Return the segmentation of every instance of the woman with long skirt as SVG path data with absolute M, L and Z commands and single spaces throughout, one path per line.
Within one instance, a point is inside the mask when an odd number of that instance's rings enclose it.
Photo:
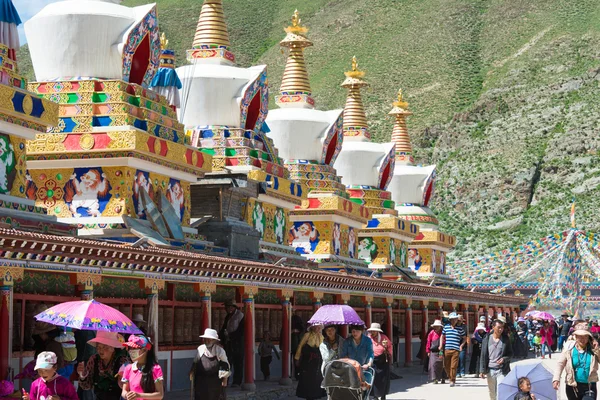
M 381 398 L 381 400 L 385 400 L 390 388 L 390 368 L 393 358 L 393 347 L 391 342 L 387 336 L 383 334 L 380 324 L 373 322 L 368 330 L 369 337 L 371 338 L 373 345 L 374 360 L 373 365 L 375 372 L 371 395 L 377 398 Z
M 443 361 L 444 359 L 443 352 L 439 350 L 444 346 L 442 332 L 443 326 L 441 320 L 437 320 L 430 326 L 433 328 L 430 332 L 427 338 L 426 350 L 429 360 L 429 378 L 434 384 L 438 384 L 440 380 L 444 384 L 443 373 Z
M 486 327 L 484 323 L 479 323 L 476 328 L 473 334 L 472 339 L 472 349 L 470 362 L 469 367 L 469 374 L 474 375 L 479 375 L 479 362 L 482 346 L 483 337 L 485 336 L 486 332 Z
M 303 337 L 298 347 L 295 357 L 295 363 L 299 372 L 299 380 L 296 392 L 297 397 L 309 400 L 318 399 L 327 395 L 325 390 L 321 388 L 323 377 L 321 369 L 322 361 L 320 346 L 323 341 L 322 329 L 323 325 L 312 325 Z
M 201 337 L 205 342 L 198 347 L 190 373 L 190 377 L 192 382 L 193 396 L 193 400 L 220 400 L 225 399 L 225 391 L 230 370 L 229 363 L 224 348 L 219 344 L 220 340 L 217 331 L 213 329 L 207 328 Z

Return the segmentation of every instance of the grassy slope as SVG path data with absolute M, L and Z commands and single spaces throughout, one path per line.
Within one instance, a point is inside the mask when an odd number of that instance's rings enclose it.
M 438 195 L 434 207 L 441 217 L 443 228 L 461 236 L 460 250 L 483 250 L 489 247 L 501 247 L 542 236 L 567 224 L 564 216 L 573 188 L 594 177 L 596 120 L 600 112 L 592 99 L 597 91 L 597 82 L 586 75 L 589 69 L 599 66 L 600 2 L 589 0 L 381 0 L 375 1 L 353 0 L 223 0 L 233 48 L 241 67 L 263 62 L 268 65 L 272 93 L 277 91 L 285 60 L 278 46 L 293 11 L 297 6 L 315 44 L 305 52 L 317 106 L 323 109 L 343 107 L 346 92 L 339 87 L 352 55 L 356 55 L 371 84 L 363 93 L 372 133 L 378 141 L 389 139 L 392 121 L 386 116 L 398 88 L 403 88 L 416 115 L 408 122 L 420 161 L 437 163 L 439 167 Z M 190 48 L 201 5 L 201 0 L 157 0 L 160 23 L 177 55 L 179 63 L 184 63 L 185 49 Z M 588 229 L 600 229 L 593 215 L 597 193 L 593 190 L 580 195 L 582 201 L 581 224 Z M 512 230 L 490 231 L 488 225 L 522 216 L 522 223 Z M 590 165 L 573 167 L 573 161 L 582 152 L 593 155 Z M 583 80 L 575 91 L 560 92 L 560 87 L 574 79 Z M 589 144 L 578 150 L 563 149 L 584 139 Z M 144 4 L 146 0 L 125 0 L 123 4 L 129 6 Z M 539 179 L 528 175 L 532 169 L 539 172 Z M 566 183 L 560 177 L 576 175 Z M 569 135 L 568 146 L 562 138 Z M 579 112 L 570 110 L 575 103 Z

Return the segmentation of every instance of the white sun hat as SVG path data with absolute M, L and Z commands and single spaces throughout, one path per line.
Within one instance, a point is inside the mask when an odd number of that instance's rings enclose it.
M 204 334 L 199 337 L 202 338 L 211 339 L 215 340 L 220 341 L 217 331 L 213 329 L 207 328 L 204 333 Z

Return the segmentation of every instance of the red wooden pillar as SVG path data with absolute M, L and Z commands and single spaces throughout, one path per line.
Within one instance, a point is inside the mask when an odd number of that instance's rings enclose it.
M 244 286 L 243 289 L 244 327 L 244 382 L 242 385 L 242 390 L 247 391 L 255 391 L 256 387 L 254 380 L 255 354 L 255 327 L 254 304 L 253 296 L 257 293 L 257 287 L 251 286 Z
M 373 296 L 368 295 L 364 297 L 365 301 L 365 324 L 368 328 L 371 326 L 372 322 L 372 308 L 371 303 L 373 299 Z
M 393 298 L 388 296 L 385 300 L 386 306 L 386 316 L 385 314 L 386 322 L 386 329 L 385 333 L 392 343 L 394 342 L 393 333 L 393 308 L 392 310 L 393 302 Z
M 337 304 L 342 304 L 347 305 L 347 304 L 350 299 L 350 294 L 348 293 L 341 293 L 343 294 L 339 294 L 336 296 L 336 300 Z M 340 331 L 339 333 L 343 338 L 347 338 L 349 334 L 349 332 L 348 325 L 343 325 L 340 327 Z
M 200 327 L 201 333 L 199 334 L 204 334 L 205 330 L 212 327 L 212 293 L 216 292 L 216 284 L 206 282 L 208 283 L 202 283 L 196 284 L 194 290 L 201 294 L 201 322 Z M 215 329 L 219 330 L 219 327 L 215 327 Z
M 484 314 L 486 318 L 486 328 L 489 332 L 491 322 L 490 319 L 490 311 L 494 312 L 493 311 L 493 309 L 492 309 L 488 306 L 487 305 L 484 309 Z
M 4 380 L 8 378 L 11 354 L 11 326 L 10 319 L 12 299 L 12 286 L 1 286 L 0 289 L 0 379 Z
M 404 366 L 409 368 L 412 364 L 412 299 L 406 299 L 404 302 L 406 306 L 405 311 L 405 361 Z
M 290 377 L 290 366 L 291 358 L 290 360 L 291 346 L 291 308 L 290 299 L 293 295 L 293 290 L 289 289 L 279 291 L 282 307 L 282 335 L 280 344 L 282 368 L 282 376 L 279 382 L 280 385 L 287 386 L 292 386 L 292 381 Z
M 421 340 L 426 340 L 427 336 L 427 332 L 429 328 L 429 323 L 428 316 L 429 318 L 428 307 L 428 301 L 423 301 L 421 302 L 422 308 L 421 306 L 422 312 L 422 323 L 421 336 Z

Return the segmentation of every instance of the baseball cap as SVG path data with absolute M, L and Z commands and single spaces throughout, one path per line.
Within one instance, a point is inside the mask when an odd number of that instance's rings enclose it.
M 147 337 L 140 335 L 131 335 L 128 340 L 127 342 L 122 344 L 125 347 L 133 348 L 138 349 L 148 349 L 152 348 L 152 345 Z
M 49 369 L 53 367 L 57 364 L 57 357 L 55 353 L 53 352 L 43 352 L 38 355 L 34 369 L 34 370 L 43 369 Z

